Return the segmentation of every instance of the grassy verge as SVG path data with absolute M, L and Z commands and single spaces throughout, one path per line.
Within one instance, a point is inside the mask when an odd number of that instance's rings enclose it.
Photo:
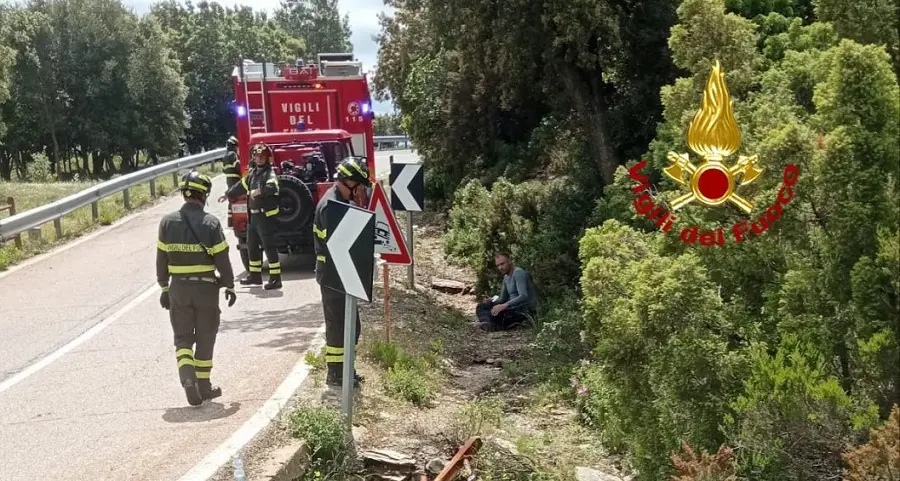
M 472 325 L 475 297 L 444 294 L 421 288 L 416 292 L 404 289 L 405 267 L 396 267 L 390 272 L 394 281 L 391 290 L 391 341 L 386 340 L 382 283 L 377 283 L 374 302 L 360 305 L 363 330 L 358 351 L 358 369 L 366 379 L 354 405 L 354 441 L 337 456 L 317 458 L 315 468 L 301 481 L 362 480 L 382 472 L 357 461 L 366 451 L 386 449 L 412 457 L 420 469 L 447 461 L 470 436 L 480 436 L 485 443 L 471 464 L 477 479 L 484 481 L 575 481 L 576 467 L 588 467 L 614 475 L 607 479 L 621 479 L 615 457 L 606 454 L 597 435 L 581 424 L 572 403 L 577 393 L 568 383 L 573 363 L 538 354 L 534 330 L 487 333 Z M 432 275 L 463 280 L 464 273 L 448 273 L 434 233 L 417 233 L 416 258 L 418 283 L 428 283 Z M 313 382 L 295 414 L 311 420 L 316 409 L 329 411 L 338 416 L 339 403 L 322 387 L 324 360 L 321 355 L 307 355 L 307 363 L 313 367 Z M 292 429 L 293 434 L 319 446 L 326 438 L 327 429 Z
M 124 204 L 124 195 L 120 193 L 98 201 L 99 215 L 98 222 L 93 220 L 90 205 L 70 213 L 62 218 L 62 236 L 57 237 L 53 222 L 40 226 L 40 238 L 33 238 L 26 233 L 22 234 L 22 249 L 17 248 L 12 239 L 0 246 L 0 271 L 5 270 L 10 266 L 84 234 L 99 226 L 107 225 L 128 214 L 176 191 L 171 174 L 156 179 L 156 197 L 151 197 L 149 183 L 138 185 L 130 189 L 131 211 L 126 210 Z M 38 207 L 83 190 L 95 184 L 88 182 L 61 182 L 43 183 L 21 182 L 0 182 L 0 201 L 5 203 L 7 196 L 15 199 L 17 212 L 21 213 L 33 208 Z M 212 169 L 207 164 L 198 169 L 205 173 L 212 173 Z M 0 213 L 5 218 L 9 213 Z

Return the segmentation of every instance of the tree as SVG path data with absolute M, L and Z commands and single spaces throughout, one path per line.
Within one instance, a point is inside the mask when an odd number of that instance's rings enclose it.
M 156 163 L 158 156 L 174 154 L 180 147 L 180 141 L 189 120 L 185 110 L 186 90 L 180 69 L 180 65 L 174 53 L 165 45 L 163 28 L 150 16 L 140 22 L 140 46 L 131 54 L 127 83 L 129 94 L 135 105 L 133 113 L 135 117 L 133 136 L 135 144 L 146 149 L 150 158 Z
M 349 25 L 349 17 L 346 13 L 342 18 L 339 11 L 337 0 L 282 0 L 281 7 L 275 12 L 275 17 L 280 26 L 291 35 L 304 41 L 306 49 L 305 55 L 313 60 L 318 53 L 352 52 L 352 45 L 350 41 L 351 31 Z

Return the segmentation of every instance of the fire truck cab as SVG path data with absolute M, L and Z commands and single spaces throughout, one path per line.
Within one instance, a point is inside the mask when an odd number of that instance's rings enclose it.
M 272 63 L 259 63 L 241 59 L 233 72 L 238 151 L 243 176 L 248 173 L 251 147 L 258 143 L 265 143 L 273 149 L 275 154 L 273 165 L 278 175 L 281 193 L 279 213 L 275 218 L 277 247 L 280 254 L 313 254 L 312 222 L 316 204 L 323 193 L 333 185 L 337 166 L 343 159 L 353 156 L 365 161 L 373 182 L 375 173 L 372 111 L 368 84 L 360 62 L 353 60 L 352 54 L 319 54 L 317 63 L 309 63 L 299 60 L 293 65 L 276 66 Z M 248 218 L 246 197 L 229 202 L 228 225 L 234 229 L 245 270 L 248 266 L 247 241 Z M 358 205 L 367 205 L 368 192 L 356 200 Z

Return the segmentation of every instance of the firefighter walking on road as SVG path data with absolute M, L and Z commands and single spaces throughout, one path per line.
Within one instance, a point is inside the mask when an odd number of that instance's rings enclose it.
M 249 222 L 247 243 L 249 262 L 249 276 L 240 281 L 241 285 L 262 285 L 262 250 L 264 250 L 269 263 L 269 280 L 264 287 L 268 290 L 282 288 L 280 261 L 275 241 L 275 216 L 279 213 L 280 197 L 280 190 L 277 176 L 273 168 L 274 153 L 268 145 L 261 143 L 255 145 L 252 150 L 253 166 L 240 182 L 233 185 L 220 201 L 225 198 L 234 199 L 242 195 L 248 195 Z
M 158 283 L 162 289 L 160 303 L 163 308 L 168 310 L 173 331 L 179 377 L 190 405 L 198 406 L 205 400 L 222 396 L 221 388 L 212 385 L 210 376 L 213 365 L 213 352 L 220 321 L 219 288 L 224 286 L 229 308 L 236 300 L 233 269 L 229 257 L 229 247 L 219 220 L 203 210 L 212 186 L 210 179 L 196 170 L 183 175 L 180 187 L 185 202 L 181 209 L 163 217 L 159 225 L 156 267 Z M 217 269 L 221 277 L 216 277 Z
M 241 170 L 240 161 L 237 153 L 238 139 L 231 135 L 226 142 L 226 153 L 223 159 L 224 168 L 223 169 L 226 179 L 226 184 L 228 189 L 241 180 Z
M 328 260 L 327 244 L 328 236 L 326 220 L 327 205 L 329 200 L 348 203 L 356 197 L 357 189 L 361 186 L 367 187 L 371 185 L 366 164 L 351 157 L 343 160 L 337 169 L 337 181 L 323 196 L 317 204 L 314 220 L 314 244 L 316 255 L 316 281 L 320 284 L 326 331 L 326 361 L 328 369 L 325 383 L 330 386 L 341 386 L 343 378 L 344 338 L 345 294 L 339 292 L 322 285 L 325 264 Z M 361 326 L 357 307 L 356 318 L 356 343 L 359 338 Z M 362 378 L 354 372 L 354 387 L 358 387 Z

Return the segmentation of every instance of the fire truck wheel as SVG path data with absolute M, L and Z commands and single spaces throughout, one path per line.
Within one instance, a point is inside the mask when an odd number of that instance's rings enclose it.
M 289 175 L 278 175 L 280 187 L 280 206 L 279 213 L 276 217 L 276 222 L 287 227 L 291 230 L 297 230 L 305 228 L 309 223 L 314 215 L 315 205 L 309 186 L 296 177 Z

